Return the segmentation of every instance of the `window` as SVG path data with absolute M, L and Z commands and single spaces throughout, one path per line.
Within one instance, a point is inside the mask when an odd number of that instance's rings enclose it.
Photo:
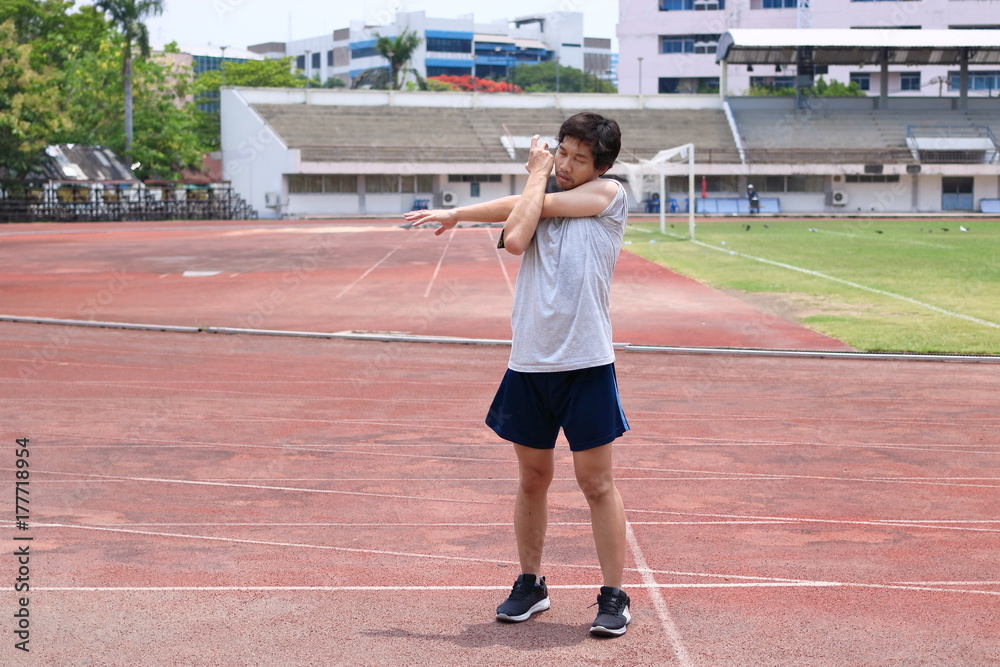
M 433 175 L 426 175 L 368 174 L 366 178 L 366 193 L 375 194 L 420 193 L 429 193 L 433 191 Z
M 968 86 L 969 90 L 984 90 L 991 91 L 1000 89 L 1000 71 L 970 71 L 968 74 Z M 953 90 L 960 90 L 960 73 L 956 72 L 949 72 L 949 87 Z
M 306 63 L 304 54 L 296 57 L 296 69 L 303 71 L 305 70 Z
M 403 193 L 431 193 L 433 190 L 433 175 L 417 175 L 415 176 L 401 176 L 401 186 L 400 191 Z
M 449 174 L 448 179 L 448 183 L 467 182 L 502 182 L 502 176 L 498 174 L 480 175 L 471 175 Z
M 660 52 L 664 54 L 677 53 L 716 54 L 720 34 L 696 34 L 694 35 L 664 35 L 660 36 L 661 44 Z
M 921 77 L 920 72 L 907 72 L 900 74 L 900 86 L 902 91 L 919 91 L 921 87 Z
M 898 183 L 900 178 L 898 174 L 849 174 L 845 176 L 845 182 L 850 183 Z
M 662 94 L 703 94 L 716 93 L 719 91 L 720 81 L 719 77 L 691 77 L 687 78 L 661 77 L 658 81 L 658 92 Z
M 870 91 L 870 74 L 866 73 L 852 72 L 849 79 L 850 82 L 857 83 L 860 89 L 864 91 Z
M 380 55 L 373 43 L 370 45 L 351 45 L 350 50 L 351 59 L 356 59 Z
M 400 193 L 400 176 L 395 174 L 370 174 L 366 176 L 365 186 L 366 192 L 370 194 L 389 193 Z
M 775 76 L 773 77 L 751 77 L 750 82 L 752 88 L 760 88 L 772 90 L 778 90 L 784 88 L 796 88 L 796 76 Z
M 321 52 L 317 52 L 312 54 L 311 61 L 311 65 L 313 69 L 319 69 L 321 66 Z
M 347 193 L 356 193 L 358 190 L 358 178 L 354 175 L 323 175 L 323 192 L 340 194 Z
M 301 174 L 289 174 L 288 179 L 289 194 L 310 194 L 333 193 L 337 194 L 357 192 L 357 175 L 323 175 Z
M 798 0 L 762 0 L 761 8 L 766 9 L 789 8 L 797 8 L 798 4 Z M 756 7 L 751 6 L 752 9 Z
M 725 9 L 725 0 L 660 0 L 659 5 L 660 11 L 707 10 L 720 10 Z
M 328 52 L 327 50 L 327 66 L 333 66 L 334 64 L 334 52 L 333 50 L 329 50 Z
M 432 66 L 428 65 L 426 68 L 426 76 L 431 77 L 445 75 L 460 76 L 469 75 L 471 72 L 471 61 L 469 67 L 454 67 Z
M 426 41 L 426 50 L 436 52 L 465 53 L 472 53 L 472 40 L 464 39 L 433 37 L 428 37 Z
M 661 77 L 659 80 L 659 88 L 658 92 L 661 94 L 677 93 L 682 79 L 674 77 Z

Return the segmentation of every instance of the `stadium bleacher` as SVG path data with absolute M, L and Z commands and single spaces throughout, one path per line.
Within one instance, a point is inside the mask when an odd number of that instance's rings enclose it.
M 406 161 L 510 162 L 511 158 L 500 139 L 506 135 L 553 134 L 573 111 L 564 109 L 494 108 L 382 107 L 267 104 L 256 104 L 255 109 L 291 148 L 300 148 L 305 161 L 345 161 L 349 160 Z M 700 156 L 707 161 L 714 155 L 716 161 L 739 162 L 738 153 L 724 113 L 720 110 L 595 110 L 619 121 L 623 136 L 622 159 L 649 158 L 663 148 L 698 141 Z

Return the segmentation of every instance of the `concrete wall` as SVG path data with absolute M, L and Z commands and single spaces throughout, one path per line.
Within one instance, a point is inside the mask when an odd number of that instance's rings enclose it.
M 282 174 L 298 172 L 297 152 L 289 150 L 284 142 L 247 102 L 238 90 L 231 88 L 223 88 L 220 93 L 221 115 L 224 120 L 221 124 L 222 171 L 224 179 L 232 182 L 234 188 L 262 218 L 281 218 L 281 210 L 266 207 L 266 193 L 275 191 L 284 202 Z

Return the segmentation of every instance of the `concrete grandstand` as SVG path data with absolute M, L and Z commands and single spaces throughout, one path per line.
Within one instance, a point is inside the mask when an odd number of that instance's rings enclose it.
M 692 142 L 696 146 L 697 174 L 705 177 L 707 199 L 725 200 L 703 210 L 735 212 L 749 181 L 763 196 L 776 200 L 782 213 L 907 213 L 974 212 L 1000 197 L 995 132 L 1000 126 L 1000 112 L 994 99 L 970 99 L 964 111 L 953 110 L 954 99 L 895 99 L 891 109 L 874 109 L 877 98 L 829 98 L 802 110 L 793 98 L 721 98 L 713 95 L 667 96 L 449 93 L 226 88 L 222 94 L 223 174 L 263 217 L 317 217 L 341 215 L 393 215 L 417 206 L 459 205 L 520 192 L 524 183 L 524 139 L 534 134 L 553 136 L 563 119 L 583 109 L 597 110 L 618 120 L 623 129 L 622 163 L 650 157 L 661 149 Z M 686 179 L 680 164 L 669 188 L 678 213 L 688 208 Z M 946 148 L 968 144 L 955 138 L 977 137 L 982 149 Z M 625 169 L 617 166 L 610 175 L 625 178 Z M 643 201 L 636 200 L 633 208 L 643 210 Z

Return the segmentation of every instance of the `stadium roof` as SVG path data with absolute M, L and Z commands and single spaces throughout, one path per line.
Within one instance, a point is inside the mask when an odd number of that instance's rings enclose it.
M 970 65 L 1000 65 L 1000 30 L 824 29 L 731 29 L 720 38 L 716 54 L 716 62 L 725 61 L 729 64 L 792 64 L 796 62 L 798 50 L 805 47 L 812 47 L 812 60 L 815 64 L 838 65 L 880 65 L 887 56 L 887 63 L 895 65 L 959 65 L 964 52 Z

